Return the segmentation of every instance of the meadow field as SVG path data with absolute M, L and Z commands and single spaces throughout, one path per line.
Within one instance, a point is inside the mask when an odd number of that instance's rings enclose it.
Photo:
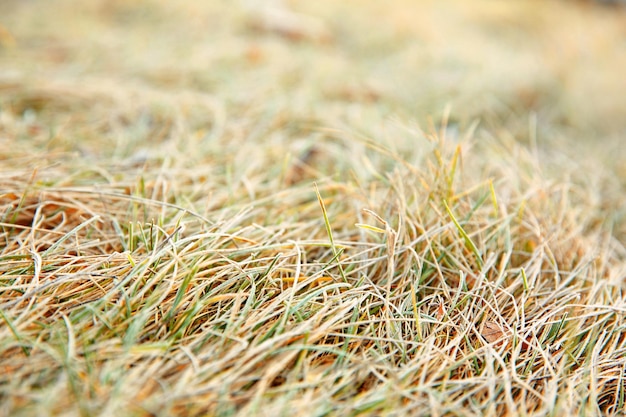
M 571 416 L 625 415 L 626 389 L 626 9 L 582 1 L 532 0 L 373 0 L 319 1 L 1 0 L 0 11 L 0 416 Z

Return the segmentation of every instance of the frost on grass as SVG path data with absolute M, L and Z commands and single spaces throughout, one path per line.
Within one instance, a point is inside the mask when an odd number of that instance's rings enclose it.
M 624 55 L 615 42 L 622 27 L 618 18 L 560 3 L 465 6 L 450 14 L 423 2 L 402 2 L 402 8 L 363 0 L 353 9 L 338 2 L 288 2 L 294 12 L 270 15 L 211 2 L 170 5 L 149 0 L 138 2 L 59 2 L 42 13 L 43 3 L 16 5 L 0 45 L 0 126 L 0 415 L 184 415 L 533 415 L 620 414 L 626 400 L 624 169 L 610 139 L 623 125 L 622 73 Z M 594 150 L 569 135 L 598 139 Z M 452 113 L 440 115 L 441 103 L 453 100 Z M 430 114 L 439 115 L 433 124 L 416 125 Z M 590 38 L 570 28 L 589 27 Z M 556 17 L 575 23 L 555 26 Z M 406 13 L 419 3 L 420 13 Z
M 256 164 L 229 167 L 231 178 L 215 175 L 203 160 L 190 165 L 164 154 L 138 162 L 131 156 L 94 167 L 65 150 L 51 164 L 32 159 L 36 149 L 13 147 L 16 162 L 2 175 L 1 352 L 3 413 L 13 414 L 86 414 L 275 415 L 286 410 L 302 415 L 453 414 L 461 408 L 469 414 L 574 412 L 615 413 L 624 405 L 624 248 L 603 222 L 602 192 L 588 186 L 572 167 L 548 178 L 536 154 L 511 140 L 493 137 L 481 130 L 468 130 L 462 139 L 447 136 L 446 127 L 429 133 L 410 126 L 397 129 L 392 143 L 342 130 L 317 129 L 314 158 L 287 157 L 281 165 L 271 164 L 276 145 L 254 145 Z M 194 154 L 210 155 L 211 142 L 199 142 Z M 22 129 L 17 123 L 4 125 L 9 136 Z

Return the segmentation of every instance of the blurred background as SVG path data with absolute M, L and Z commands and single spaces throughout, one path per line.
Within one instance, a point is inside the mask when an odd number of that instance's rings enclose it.
M 349 124 L 370 118 L 391 117 L 423 124 L 430 118 L 438 121 L 448 106 L 451 127 L 463 128 L 476 121 L 495 132 L 504 132 L 523 142 L 535 135 L 540 142 L 563 138 L 572 144 L 590 143 L 612 155 L 621 152 L 626 135 L 626 10 L 613 2 L 529 0 L 522 1 L 468 0 L 359 0 L 209 1 L 107 0 L 81 1 L 1 0 L 0 9 L 0 127 L 18 119 L 27 123 L 31 138 L 52 124 L 59 127 L 74 123 L 65 138 L 56 142 L 83 147 L 90 130 L 99 129 L 102 137 L 114 134 L 116 125 L 135 124 L 138 139 L 156 141 L 163 126 L 177 121 L 168 119 L 172 94 L 179 98 L 188 132 L 210 131 L 219 136 L 256 116 L 270 113 L 291 126 Z M 125 140 L 118 138 L 109 144 L 119 150 Z

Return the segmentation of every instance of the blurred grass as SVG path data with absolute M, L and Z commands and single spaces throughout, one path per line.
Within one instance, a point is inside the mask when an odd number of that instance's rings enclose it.
M 329 104 L 331 117 L 343 103 L 356 101 L 360 106 L 381 108 L 408 118 L 440 113 L 445 105 L 451 104 L 455 117 L 466 121 L 495 118 L 495 122 L 511 124 L 515 131 L 527 129 L 527 122 L 517 121 L 530 111 L 538 114 L 539 128 L 557 127 L 587 138 L 591 130 L 607 137 L 624 131 L 622 112 L 626 88 L 620 69 L 626 65 L 624 13 L 569 3 L 521 1 L 498 4 L 485 0 L 470 3 L 397 1 L 391 6 L 368 2 L 317 3 L 313 6 L 303 2 L 292 5 L 323 28 L 310 33 L 304 28 L 298 40 L 272 33 L 273 27 L 259 29 L 269 6 L 253 2 L 228 5 L 218 1 L 200 5 L 173 5 L 155 1 L 79 3 L 61 0 L 48 10 L 44 2 L 6 2 L 3 25 L 14 42 L 2 49 L 3 74 L 40 79 L 90 77 L 126 84 L 143 84 L 171 90 L 187 89 L 218 96 L 229 104 L 266 102 L 271 97 L 271 108 L 288 107 L 296 111 L 324 112 L 320 100 Z

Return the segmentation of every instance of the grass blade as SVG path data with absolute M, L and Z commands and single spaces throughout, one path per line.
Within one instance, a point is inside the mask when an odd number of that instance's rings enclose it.
M 340 262 L 339 257 L 340 253 L 335 245 L 332 233 L 332 229 L 330 223 L 325 205 L 318 188 L 317 184 L 315 184 L 315 189 L 318 201 L 320 205 L 323 215 L 325 225 L 327 233 L 331 246 L 332 251 L 335 258 L 342 278 L 344 282 L 348 282 L 346 277 L 342 266 Z
M 443 201 L 443 202 L 447 212 L 451 218 L 459 233 L 461 235 L 465 242 L 466 247 L 473 253 L 478 264 L 482 268 L 483 264 L 482 257 L 478 249 L 472 240 L 457 220 L 450 208 L 446 200 Z

